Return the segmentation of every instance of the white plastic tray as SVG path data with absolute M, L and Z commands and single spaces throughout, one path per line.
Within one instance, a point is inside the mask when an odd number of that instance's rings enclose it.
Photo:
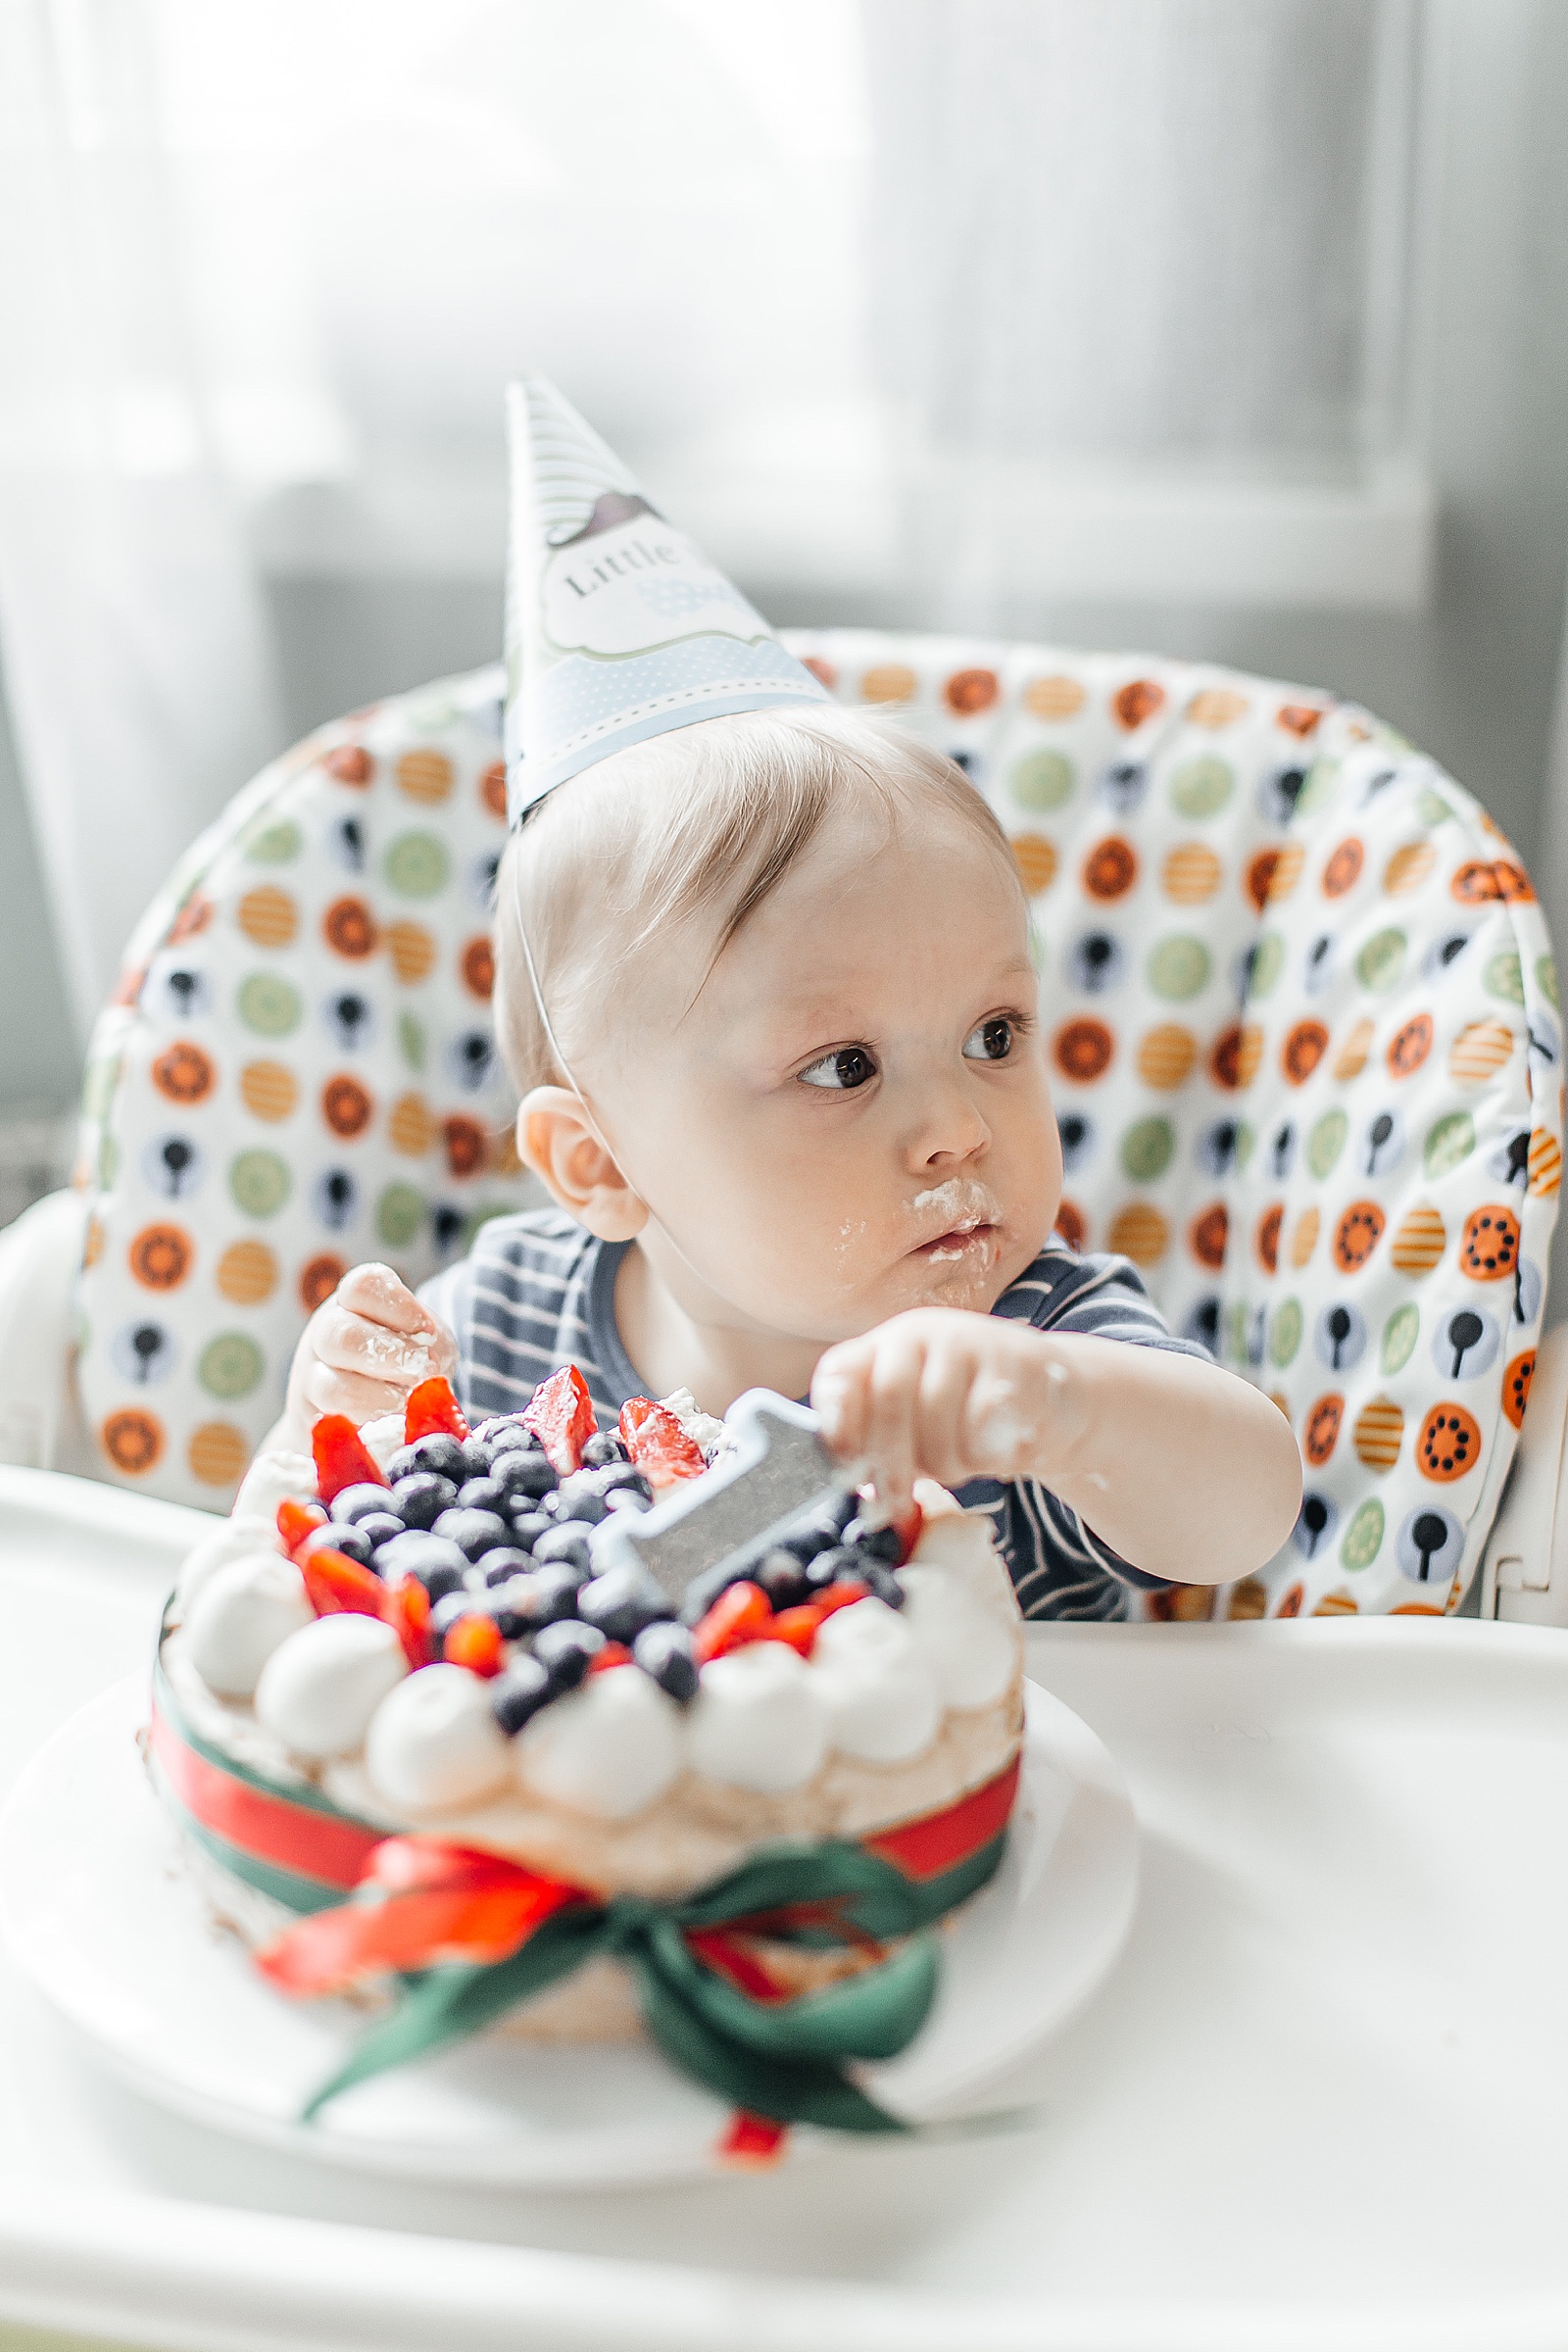
M 1559 2124 L 1568 2068 L 1568 1641 L 1533 1628 L 1410 1620 L 1224 1627 L 1051 1629 L 1031 1637 L 1033 1672 L 1099 1731 L 1129 1775 L 1144 1826 L 1144 1894 L 1127 1952 L 1092 2006 L 1036 2059 L 1008 2076 L 1008 2100 L 1041 2103 L 1039 2128 L 991 2143 L 850 2146 L 796 2174 L 592 2196 L 420 2187 L 270 2156 L 167 2116 L 106 2081 L 8 1973 L 0 2032 L 0 2318 L 111 2341 L 225 2352 L 1560 2352 L 1568 2343 L 1568 2142 Z M 6 1777 L 82 1699 L 150 1656 L 158 1600 L 191 1520 L 183 1513 L 39 1474 L 0 1469 L 0 1592 L 16 1645 L 0 1659 L 0 1775 Z

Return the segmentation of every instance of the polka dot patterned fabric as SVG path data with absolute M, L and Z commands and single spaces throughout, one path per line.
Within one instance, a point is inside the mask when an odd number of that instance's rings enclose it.
M 78 1178 L 94 1195 L 81 1286 L 79 1391 L 107 1476 L 176 1500 L 226 1509 L 256 1444 L 279 1412 L 290 1355 L 305 1319 L 353 1262 L 382 1256 L 414 1283 L 466 1248 L 478 1220 L 524 1198 L 511 1138 L 511 1102 L 491 1037 L 489 898 L 506 817 L 499 737 L 499 670 L 407 696 L 323 731 L 262 774 L 195 847 L 137 931 L 116 998 L 100 1018 L 88 1060 Z
M 1231 1591 L 1190 1588 L 1135 1605 L 1161 1615 L 1437 1611 L 1455 1605 L 1490 1526 L 1527 1398 L 1561 1166 L 1560 1033 L 1548 941 L 1526 875 L 1473 798 L 1359 710 L 1308 691 L 1196 665 L 863 632 L 810 632 L 790 640 L 839 698 L 879 708 L 959 760 L 1002 816 L 1032 902 L 1067 1181 L 1060 1225 L 1075 1243 L 1128 1253 L 1169 1318 L 1265 1387 L 1298 1435 L 1308 1488 L 1300 1523 L 1277 1561 Z M 466 1245 L 477 1219 L 523 1198 L 489 1024 L 488 890 L 504 832 L 495 670 L 398 699 L 323 732 L 256 780 L 197 847 L 142 927 L 90 1056 L 80 1176 L 96 1195 L 82 1284 L 81 1394 L 110 1478 L 221 1508 L 278 1405 L 297 1332 L 347 1263 L 380 1254 L 415 1281 Z
M 1294 1539 L 1262 1574 L 1219 1594 L 1199 1587 L 1140 1604 L 1147 1615 L 1443 1612 L 1458 1603 L 1490 1528 L 1528 1395 L 1561 1170 L 1560 1025 L 1550 945 L 1526 873 L 1474 798 L 1360 710 L 1298 688 L 1196 665 L 850 632 L 813 632 L 790 640 L 840 699 L 880 707 L 962 763 L 1004 820 L 1033 906 L 1066 1177 L 1060 1228 L 1075 1244 L 1126 1252 L 1172 1322 L 1266 1388 L 1298 1436 L 1307 1493 Z

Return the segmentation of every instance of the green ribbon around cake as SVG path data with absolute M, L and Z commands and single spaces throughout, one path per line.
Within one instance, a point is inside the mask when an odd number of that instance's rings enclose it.
M 393 2013 L 365 2035 L 341 2067 L 316 2090 L 304 2111 L 307 2121 L 350 2086 L 465 2039 L 597 1958 L 613 1958 L 630 1970 L 648 2033 L 671 2065 L 735 2107 L 784 2122 L 858 2132 L 903 2132 L 908 2127 L 862 2092 L 844 2071 L 851 2062 L 892 2059 L 913 2039 L 929 2013 L 938 1984 L 939 1958 L 932 1924 L 993 1875 L 1003 1855 L 1004 1833 L 943 1878 L 919 1886 L 878 1855 L 839 1840 L 800 1841 L 771 1847 L 698 1893 L 663 1903 L 629 1894 L 568 1907 L 546 1919 L 517 1952 L 501 1962 L 445 1964 L 403 1979 Z M 897 1948 L 857 1974 L 793 1998 L 760 2002 L 705 1966 L 686 1939 L 693 1931 L 745 1927 L 765 1918 L 770 1938 L 821 1948 L 896 1943 Z

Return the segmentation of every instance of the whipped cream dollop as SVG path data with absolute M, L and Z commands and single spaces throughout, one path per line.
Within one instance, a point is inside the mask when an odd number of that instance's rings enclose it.
M 830 1741 L 829 1708 L 812 1669 L 790 1647 L 778 1642 L 760 1642 L 712 1660 L 702 1669 L 700 1690 L 690 1711 L 687 1728 L 688 1753 L 693 1769 L 712 1780 L 762 1793 L 781 1794 L 806 1785 L 820 1768 Z
M 255 1457 L 238 1491 L 231 1517 L 261 1517 L 275 1525 L 277 1507 L 284 1499 L 317 1500 L 318 1492 L 315 1461 L 310 1454 L 291 1451 L 263 1451 Z
M 278 1551 L 257 1549 L 217 1568 L 199 1589 L 184 1627 L 191 1664 L 213 1691 L 228 1699 L 249 1699 L 268 1659 L 292 1634 L 316 1622 L 300 1570 Z
M 340 1612 L 318 1618 L 289 1635 L 269 1657 L 257 1681 L 254 1703 L 258 1721 L 298 1756 L 318 1762 L 351 1756 L 363 1746 L 374 1710 L 409 1671 L 402 1643 L 392 1626 L 360 1613 Z
M 677 1777 L 685 1761 L 684 1725 L 680 1710 L 649 1677 L 635 1667 L 623 1666 L 589 1676 L 580 1688 L 536 1715 L 515 1742 L 515 1771 L 524 1789 L 599 1819 L 619 1821 L 631 1818 L 658 1799 Z
M 281 1550 L 274 1522 L 261 1516 L 234 1516 L 220 1522 L 197 1542 L 182 1563 L 176 1588 L 176 1602 L 182 1614 L 187 1614 L 204 1587 L 218 1570 L 234 1560 Z
M 929 1671 L 943 1707 L 973 1710 L 1001 1697 L 1016 1667 L 1020 1640 L 1016 1618 L 1011 1621 L 950 1568 L 916 1559 L 901 1572 L 906 1598 L 900 1622 Z
M 493 1718 L 489 1684 L 461 1666 L 437 1662 L 407 1676 L 383 1698 L 370 1719 L 365 1749 L 366 1770 L 374 1792 L 390 1807 L 413 1814 L 435 1813 L 483 1802 L 499 1792 L 512 1776 L 511 1746 Z
M 931 1665 L 901 1615 L 874 1596 L 839 1610 L 821 1625 L 813 1648 L 812 1679 L 828 1709 L 833 1745 L 865 1762 L 890 1763 L 907 1760 L 929 1746 L 940 1725 L 942 1701 Z

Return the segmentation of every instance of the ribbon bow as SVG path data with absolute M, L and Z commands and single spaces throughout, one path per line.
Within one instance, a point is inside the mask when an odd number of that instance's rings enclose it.
M 782 1841 L 698 1892 L 666 1902 L 626 1894 L 605 1899 L 477 1849 L 396 1837 L 378 1842 L 349 1902 L 300 1920 L 259 1958 L 263 1971 L 281 1990 L 318 1995 L 387 1974 L 402 1980 L 396 2005 L 309 2100 L 305 2121 L 354 2083 L 465 2038 L 598 1956 L 615 1956 L 631 1971 L 646 2028 L 669 2063 L 749 2116 L 864 2133 L 907 2128 L 859 2089 L 844 2071 L 850 2061 L 892 2058 L 924 2024 L 937 1988 L 938 1955 L 930 1925 L 953 1901 L 952 1882 L 922 1886 L 882 1856 L 842 1840 Z M 855 1974 L 794 1996 L 777 1984 L 749 1939 L 758 1936 L 801 1948 L 876 1950 L 877 1958 Z M 987 1878 L 1000 1858 L 1000 1836 L 980 1865 Z

